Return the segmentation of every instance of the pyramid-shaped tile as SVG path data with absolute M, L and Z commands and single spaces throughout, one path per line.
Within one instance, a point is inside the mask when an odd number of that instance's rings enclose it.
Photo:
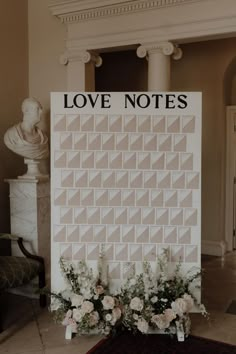
M 67 194 L 66 190 L 62 189 L 55 189 L 54 194 L 54 205 L 60 206 L 58 205 L 65 206 L 67 202 Z
M 137 151 L 142 151 L 143 149 L 143 135 L 141 134 L 131 134 L 130 137 L 130 150 Z
M 128 134 L 117 134 L 116 137 L 116 150 L 122 150 L 120 151 L 128 150 L 129 144 Z
M 124 225 L 120 226 L 122 227 L 122 242 L 126 242 L 133 243 L 135 239 L 135 226 L 133 225 Z
M 193 263 L 198 262 L 198 246 L 192 246 L 189 245 L 185 246 L 185 262 L 188 262 Z
M 104 243 L 106 242 L 106 226 L 104 225 L 94 225 L 93 230 L 94 236 L 94 240 L 95 242 Z
M 98 134 L 96 134 L 92 133 L 88 135 L 88 150 L 101 150 L 101 134 L 96 133 Z
M 55 115 L 54 118 L 54 129 L 55 133 L 56 131 L 60 132 L 60 131 L 62 132 L 66 130 L 66 115 Z
M 179 157 L 178 153 L 171 153 L 167 152 L 166 155 L 166 169 L 171 170 L 178 170 L 179 166 Z
M 173 172 L 172 175 L 172 188 L 180 189 L 184 189 L 185 187 L 185 173 L 181 172 Z
M 156 172 L 144 172 L 144 187 L 147 188 L 157 188 L 157 176 Z
M 131 189 L 132 190 L 123 190 L 122 193 L 122 205 L 125 206 L 135 206 L 135 191 Z
M 124 132 L 136 132 L 137 130 L 137 123 L 136 116 L 134 115 L 129 115 L 131 116 L 127 115 L 129 116 L 124 116 Z
M 108 266 L 108 275 L 110 279 L 120 279 L 121 277 L 120 263 L 118 262 L 110 262 Z
M 60 249 L 60 256 L 67 260 L 72 260 L 72 245 L 67 243 L 63 244 L 61 244 Z
M 75 208 L 74 216 L 75 220 L 75 223 L 78 224 L 87 224 L 87 209 L 84 207 L 77 207 L 79 208 Z
M 93 208 L 88 208 L 87 212 L 88 220 L 88 224 L 100 224 L 100 208 L 92 207 Z
M 95 118 L 95 130 L 98 132 L 107 132 L 108 130 L 108 117 L 105 115 L 96 115 Z
M 64 150 L 72 149 L 72 133 L 62 133 L 60 137 L 60 147 L 63 151 Z
M 77 150 L 87 150 L 87 134 L 85 133 L 77 133 L 75 134 L 74 135 L 74 149 Z
M 149 206 L 149 190 L 137 190 L 136 193 L 136 206 Z
M 130 152 L 124 152 L 123 155 L 123 168 L 126 169 L 136 169 L 136 153 Z
M 102 173 L 102 184 L 104 188 L 114 188 L 116 186 L 115 177 L 115 172 L 111 171 L 105 171 L 103 172 Z
M 71 168 L 80 168 L 80 152 L 76 152 L 72 151 L 74 152 L 68 152 L 68 167 Z
M 151 161 L 151 157 L 150 153 L 145 152 L 141 152 L 139 153 L 138 154 L 138 168 L 141 169 L 145 169 L 149 170 L 150 168 Z
M 67 237 L 67 241 L 70 242 L 79 242 L 80 240 L 80 233 L 79 226 L 77 225 L 68 225 L 67 228 L 67 233 L 68 233 Z
M 150 132 L 151 130 L 151 117 L 149 116 L 138 116 L 138 131 L 141 132 Z
M 143 173 L 139 171 L 139 172 L 132 171 L 131 173 L 130 171 L 130 187 L 133 188 L 143 188 Z
M 128 217 L 128 223 L 131 224 L 140 224 L 141 222 L 141 208 L 135 207 L 137 208 L 131 208 L 133 207 L 129 208 L 128 213 L 129 214 Z
M 87 247 L 87 260 L 90 260 L 97 261 L 99 257 L 100 248 L 99 250 L 99 244 L 88 244 Z
M 182 207 L 192 207 L 192 191 L 186 190 L 181 190 L 183 191 L 179 191 L 179 206 Z
M 68 205 L 74 206 L 73 205 L 77 206 L 80 205 L 80 190 L 78 189 L 72 189 L 68 190 Z
M 184 216 L 184 225 L 189 226 L 196 226 L 198 222 L 197 211 L 197 209 L 191 208 L 187 209 L 185 209 Z
M 145 134 L 144 137 L 144 150 L 149 151 L 156 151 L 157 149 L 157 138 L 156 134 Z
M 84 131 L 94 131 L 94 116 L 89 114 L 87 115 L 81 115 L 81 121 L 80 119 L 81 125 L 81 130 Z
M 153 116 L 152 120 L 153 128 L 152 127 L 153 132 L 159 132 L 157 133 L 164 132 L 165 132 L 166 125 L 166 121 L 165 116 Z
M 80 261 L 84 261 L 86 258 L 86 248 L 84 244 L 74 244 L 73 247 L 73 260 Z
M 130 245 L 130 261 L 139 261 L 143 259 L 142 250 L 142 246 L 140 245 Z
M 63 168 L 67 167 L 67 156 L 66 152 L 62 152 L 56 151 L 54 155 L 54 167 L 57 168 Z
M 85 151 L 81 152 L 81 166 L 82 168 L 86 168 L 91 169 L 89 168 L 94 168 L 94 152 L 90 152 Z
M 131 278 L 135 276 L 135 263 L 131 262 L 126 262 L 124 263 L 123 264 L 123 270 L 122 268 L 123 279 Z
M 178 243 L 181 244 L 190 244 L 191 242 L 191 231 L 190 227 L 179 227 L 178 230 Z
M 114 224 L 114 209 L 112 208 L 102 208 L 101 213 L 101 218 L 102 216 L 101 223 L 104 224 Z
M 80 191 L 80 195 L 81 205 L 84 206 L 93 206 L 94 204 L 94 190 L 92 189 L 84 189 Z
M 152 152 L 151 155 L 151 168 L 157 170 L 164 170 L 165 166 L 165 153 L 161 152 Z
M 84 225 L 80 225 L 80 238 L 81 242 L 85 243 L 89 242 L 93 242 L 93 228 L 92 226 Z
M 149 241 L 149 227 L 147 226 L 138 225 L 137 227 L 136 225 L 136 243 L 148 243 Z M 141 261 L 141 258 L 140 259 Z
M 178 116 L 168 116 L 167 119 L 167 131 L 171 133 L 176 133 L 180 132 L 180 117 Z
M 53 241 L 56 242 L 65 242 L 66 240 L 66 226 L 60 225 L 54 225 L 53 230 Z
M 169 216 L 168 209 L 164 208 L 158 208 L 156 211 L 156 224 L 159 225 L 168 225 L 169 223 Z
M 161 190 L 152 190 L 151 193 L 151 206 L 154 207 L 163 207 L 163 191 Z
M 127 261 L 128 259 L 128 246 L 125 244 L 116 244 L 115 247 L 115 259 L 118 261 Z
M 121 191 L 119 190 L 110 190 L 109 193 L 109 206 L 121 206 Z
M 182 119 L 182 131 L 185 133 L 194 133 L 195 131 L 195 117 L 193 116 L 183 116 Z
M 81 170 L 82 171 L 76 171 L 75 174 L 75 186 L 79 188 L 88 187 L 88 173 L 85 169 L 85 171 Z
M 95 159 L 96 168 L 99 169 L 104 169 L 108 168 L 108 152 L 96 152 Z
M 114 225 L 108 225 L 107 230 L 107 242 L 121 242 L 120 237 L 120 226 Z M 113 257 L 112 258 L 113 260 Z
M 121 132 L 122 130 L 122 116 L 118 115 L 113 115 L 109 116 L 109 131 L 112 132 Z
M 172 245 L 171 248 L 171 262 L 183 262 L 184 260 L 184 247 L 182 246 L 176 245 Z
M 172 208 L 174 209 L 170 209 L 170 224 L 173 225 L 183 225 L 183 209 L 181 208 Z
M 155 262 L 157 258 L 157 256 L 156 245 L 150 245 L 146 244 L 148 245 L 143 245 L 143 260 L 149 262 Z
M 100 188 L 102 185 L 102 176 L 101 171 L 91 171 L 90 169 L 89 174 L 89 186 L 95 188 Z
M 199 173 L 197 172 L 190 172 L 186 173 L 186 188 L 193 189 L 199 189 L 200 179 Z
M 78 115 L 67 115 L 67 130 L 70 131 L 79 131 L 80 129 L 80 116 Z
M 71 224 L 73 221 L 73 209 L 71 208 L 61 208 L 60 213 L 60 223 L 63 224 Z
M 110 134 L 112 133 L 108 134 L 103 134 L 102 137 L 102 150 L 114 150 L 115 146 L 115 138 L 114 134 Z
M 115 208 L 115 224 L 127 224 L 127 209 L 123 207 L 119 208 Z
M 112 169 L 122 169 L 122 161 L 123 161 L 122 157 L 122 153 L 120 152 L 110 152 L 109 157 L 109 168 Z
M 157 174 L 157 187 L 161 189 L 171 188 L 170 187 L 170 172 L 166 171 L 158 171 Z
M 150 229 L 150 242 L 153 243 L 162 243 L 163 241 L 163 227 L 157 226 L 151 226 Z
M 174 136 L 174 151 L 181 152 L 185 152 L 186 150 L 187 140 L 186 135 L 181 135 L 179 134 Z
M 164 242 L 168 244 L 175 243 L 177 243 L 177 231 L 176 227 L 174 227 L 168 226 L 164 228 Z
M 145 224 L 155 224 L 155 208 L 151 208 L 152 207 L 148 208 L 143 208 L 142 215 L 142 223 Z
M 64 187 L 73 187 L 74 181 L 74 172 L 69 170 L 64 170 L 63 172 L 62 170 L 61 177 L 61 186 Z
M 114 259 L 114 245 L 112 244 L 107 244 L 103 246 L 104 258 L 109 261 L 115 260 Z
M 192 170 L 193 168 L 193 154 L 191 153 L 182 153 L 180 157 L 180 168 L 183 170 Z
M 163 134 L 162 133 L 159 137 L 159 151 L 171 151 L 172 149 L 172 140 L 171 135 Z
M 168 207 L 176 207 L 178 203 L 177 196 L 177 192 L 174 190 L 166 190 L 164 194 L 165 194 L 165 206 Z

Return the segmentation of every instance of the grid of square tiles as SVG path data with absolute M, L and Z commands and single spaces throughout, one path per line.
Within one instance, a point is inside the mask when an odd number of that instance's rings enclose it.
M 53 240 L 60 243 L 61 253 L 64 257 L 77 260 L 82 259 L 97 260 L 102 244 L 109 263 L 110 274 L 114 279 L 128 275 L 131 264 L 144 259 L 155 262 L 156 255 L 164 247 L 170 247 L 170 261 L 197 262 L 199 250 L 197 244 L 193 242 L 192 231 L 198 224 L 199 209 L 195 206 L 199 196 L 200 172 L 196 167 L 194 152 L 188 150 L 188 142 L 195 133 L 196 116 L 180 116 L 94 115 L 55 115 L 53 128 L 56 139 L 56 146 L 53 163 L 60 182 L 54 189 L 54 207 L 57 211 L 58 221 L 53 228 Z

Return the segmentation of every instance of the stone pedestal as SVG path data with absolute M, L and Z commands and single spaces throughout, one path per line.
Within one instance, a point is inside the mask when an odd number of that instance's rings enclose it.
M 50 273 L 50 184 L 49 180 L 45 181 L 36 180 L 10 179 L 4 180 L 9 183 L 10 189 L 9 195 L 10 199 L 11 229 L 11 233 L 21 236 L 27 241 L 25 244 L 26 248 L 34 254 L 42 256 L 45 262 L 47 278 Z M 18 255 L 22 256 L 21 252 L 15 247 L 12 249 L 13 255 Z

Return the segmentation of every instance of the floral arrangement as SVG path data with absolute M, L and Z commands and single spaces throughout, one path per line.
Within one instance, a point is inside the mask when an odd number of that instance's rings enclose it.
M 201 272 L 189 272 L 184 277 L 181 273 L 181 264 L 177 265 L 172 275 L 169 275 L 168 266 L 168 255 L 166 250 L 158 259 L 158 271 L 153 272 L 152 268 L 148 262 L 143 262 L 143 273 L 131 276 L 127 280 L 116 293 L 112 293 L 109 289 L 106 271 L 103 261 L 103 257 L 100 257 L 98 269 L 98 274 L 95 276 L 92 270 L 83 262 L 80 261 L 77 268 L 73 265 L 61 259 L 60 266 L 69 286 L 65 291 L 58 293 L 51 293 L 53 299 L 51 309 L 54 314 L 56 320 L 60 322 L 64 325 L 71 328 L 71 331 L 80 334 L 88 334 L 95 329 L 97 333 L 108 335 L 110 333 L 119 329 L 126 329 L 135 332 L 147 333 L 151 330 L 157 330 L 171 333 L 182 332 L 186 337 L 189 333 L 191 324 L 189 314 L 194 308 L 199 310 L 204 316 L 208 315 L 204 306 L 194 297 L 194 289 L 198 288 Z

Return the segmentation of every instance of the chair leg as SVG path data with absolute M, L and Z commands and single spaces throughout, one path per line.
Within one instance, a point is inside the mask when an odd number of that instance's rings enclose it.
M 45 279 L 45 270 L 43 269 L 44 270 L 39 273 L 39 288 L 40 290 L 44 288 L 46 284 Z M 47 303 L 47 299 L 46 294 L 41 294 L 40 292 L 40 297 L 39 301 L 40 303 L 40 307 L 46 307 Z

